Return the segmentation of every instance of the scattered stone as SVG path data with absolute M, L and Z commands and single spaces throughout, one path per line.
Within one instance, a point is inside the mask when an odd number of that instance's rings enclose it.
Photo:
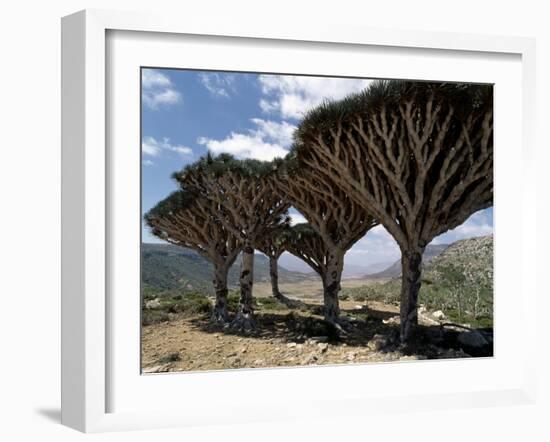
M 324 353 L 325 352 L 327 351 L 328 347 L 328 343 L 318 343 L 317 345 L 319 350 Z
M 432 315 L 435 319 L 442 320 L 446 319 L 446 315 L 440 310 L 438 310 L 434 312 L 433 311 Z
M 242 354 L 246 353 L 247 352 L 247 348 L 245 347 L 241 349 L 240 352 Z
M 364 306 L 362 305 L 356 305 L 355 304 L 354 309 L 359 310 L 363 310 Z
M 230 353 L 227 357 L 233 357 L 237 356 L 237 353 L 235 352 Z
M 387 319 L 384 319 L 382 322 L 385 324 L 389 324 L 396 325 L 400 324 L 400 318 L 398 315 Z
M 289 348 L 293 348 L 297 346 L 297 343 L 295 342 L 291 342 L 287 344 L 288 349 Z
M 328 342 L 328 336 L 314 336 L 309 339 L 310 343 L 323 343 Z
M 262 359 L 258 359 L 254 361 L 253 364 L 256 365 L 264 365 L 264 362 L 266 362 Z
M 159 365 L 145 368 L 144 371 L 147 373 L 160 373 L 169 372 L 170 370 L 170 364 L 161 364 L 163 365 Z
M 152 309 L 161 307 L 160 299 L 159 298 L 155 298 L 155 299 L 148 301 L 145 304 L 145 308 L 148 309 Z
M 346 357 L 347 361 L 351 361 L 355 360 L 356 356 L 357 355 L 353 352 L 350 352 L 346 354 Z
M 375 351 L 379 351 L 387 345 L 387 338 L 384 336 L 379 334 L 375 334 L 372 338 L 367 345 L 367 347 L 371 350 Z
M 469 347 L 478 348 L 483 347 L 489 344 L 485 337 L 479 332 L 472 330 L 474 331 L 466 331 L 459 334 L 457 339 L 461 344 Z
M 399 361 L 407 361 L 422 360 L 426 360 L 427 358 L 426 356 L 422 355 L 405 355 L 407 356 L 403 356 L 399 357 Z

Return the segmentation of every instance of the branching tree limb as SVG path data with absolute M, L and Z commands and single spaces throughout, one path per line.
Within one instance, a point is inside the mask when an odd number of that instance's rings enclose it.
M 365 91 L 340 101 L 323 104 L 306 115 L 297 132 L 297 141 L 292 153 L 303 166 L 307 166 L 321 181 L 324 176 L 382 223 L 400 246 L 402 254 L 401 340 L 406 341 L 417 322 L 417 301 L 420 284 L 422 255 L 427 244 L 436 236 L 463 223 L 470 215 L 493 204 L 493 111 L 492 86 L 465 84 L 429 83 L 394 81 L 379 81 Z
M 242 249 L 242 241 L 222 225 L 215 220 L 220 207 L 214 202 L 201 197 L 197 193 L 186 191 L 176 191 L 160 202 L 145 215 L 146 224 L 151 228 L 152 234 L 172 244 L 193 249 L 212 263 L 214 267 L 214 276 L 213 280 L 216 296 L 215 304 L 212 315 L 212 319 L 217 322 L 224 322 L 228 321 L 227 306 L 227 277 L 229 269 Z
M 254 247 L 265 235 L 286 222 L 286 213 L 289 205 L 279 192 L 272 192 L 271 181 L 275 179 L 275 173 L 272 164 L 253 160 L 237 160 L 230 155 L 224 154 L 214 157 L 209 155 L 173 175 L 182 188 L 192 189 L 220 208 L 215 219 L 241 241 L 243 246 L 240 282 L 240 296 L 239 309 L 232 326 L 237 329 L 249 330 L 255 327 L 253 316 L 253 299 L 252 295 L 254 262 Z
M 267 232 L 260 240 L 256 242 L 255 247 L 263 253 L 269 258 L 269 262 L 270 276 L 273 296 L 288 306 L 292 307 L 294 303 L 280 292 L 278 282 L 278 260 L 282 253 L 286 252 L 289 238 L 287 231 L 289 227 L 286 224 L 281 226 L 277 226 L 273 231 Z
M 323 277 L 325 318 L 329 322 L 337 323 L 340 311 L 339 307 L 338 296 L 343 268 L 345 253 L 374 226 L 379 223 L 361 206 L 352 199 L 326 174 L 320 175 L 311 168 L 300 164 L 294 159 L 290 159 L 278 165 L 279 179 L 276 183 L 278 189 L 283 192 L 290 204 L 301 212 L 309 222 L 309 226 L 317 232 L 319 238 L 308 233 L 306 228 L 303 232 L 304 240 L 300 242 L 303 247 L 310 248 L 315 242 L 315 251 L 319 259 L 321 251 L 326 252 L 323 256 L 322 271 L 318 261 L 315 265 L 319 268 L 318 272 Z M 320 239 L 323 244 L 319 244 Z

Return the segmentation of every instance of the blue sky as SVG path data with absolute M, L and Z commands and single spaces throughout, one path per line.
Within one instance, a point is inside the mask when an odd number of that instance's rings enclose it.
M 215 153 L 228 152 L 239 158 L 252 158 L 267 160 L 284 155 L 291 143 L 292 132 L 304 112 L 328 98 L 338 99 L 367 86 L 371 80 L 195 71 L 191 70 L 144 69 L 142 73 L 142 205 L 144 213 L 177 187 L 170 177 L 172 173 L 197 160 L 209 150 Z M 346 254 L 346 264 L 361 265 L 393 261 L 399 257 L 397 245 L 382 226 L 374 228 Z M 493 210 L 487 209 L 473 215 L 461 226 L 435 239 L 433 243 L 449 243 L 464 238 L 490 234 L 493 230 Z M 149 232 L 144 224 L 142 230 L 143 242 L 159 242 Z M 305 219 L 292 209 L 293 221 L 300 222 Z

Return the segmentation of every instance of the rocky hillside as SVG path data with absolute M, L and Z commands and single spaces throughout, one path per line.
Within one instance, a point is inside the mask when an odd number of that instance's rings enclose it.
M 398 260 L 390 266 L 382 271 L 365 275 L 366 278 L 373 279 L 381 279 L 396 278 L 401 276 L 401 262 L 402 261 Z M 425 250 L 423 258 L 424 266 L 450 246 L 447 244 L 438 244 L 436 245 L 428 245 Z
M 142 248 L 142 281 L 145 291 L 151 291 L 158 292 L 170 290 L 180 290 L 192 292 L 198 291 L 212 294 L 213 290 L 211 282 L 213 269 L 211 264 L 204 258 L 192 250 L 168 244 L 159 244 L 143 243 Z M 269 259 L 263 255 L 255 254 L 254 281 L 259 282 L 269 281 Z M 298 272 L 292 272 L 279 265 L 279 276 L 280 282 L 291 282 L 300 281 L 311 276 Z M 239 273 L 239 258 L 229 272 L 228 284 L 232 289 L 238 285 Z
M 422 284 L 419 297 L 419 303 L 430 310 L 441 310 L 448 319 L 454 322 L 467 323 L 482 327 L 492 327 L 493 313 L 493 236 L 487 236 L 458 241 L 445 248 L 443 252 L 431 259 L 425 266 L 422 276 Z M 397 304 L 399 303 L 401 280 L 398 276 L 389 281 L 343 291 L 342 295 L 357 299 L 377 300 Z
M 425 278 L 430 279 L 436 282 L 442 282 L 449 278 L 449 269 L 454 269 L 464 275 L 466 279 L 480 286 L 492 286 L 493 276 L 493 235 L 484 237 L 472 238 L 458 241 L 449 246 L 438 256 L 431 260 L 431 264 L 427 266 Z

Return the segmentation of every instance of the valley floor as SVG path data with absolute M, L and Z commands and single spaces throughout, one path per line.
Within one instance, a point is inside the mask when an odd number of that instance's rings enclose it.
M 175 315 L 170 321 L 144 326 L 142 332 L 142 367 L 144 373 L 152 373 L 240 368 L 266 368 L 271 367 L 383 362 L 470 357 L 456 341 L 459 331 L 446 332 L 443 336 L 441 329 L 427 313 L 421 316 L 420 336 L 413 345 L 406 348 L 399 346 L 396 338 L 398 327 L 398 307 L 374 301 L 359 303 L 355 301 L 341 301 L 342 314 L 351 321 L 347 335 L 343 337 L 331 336 L 323 326 L 320 314 L 322 306 L 318 297 L 300 299 L 301 307 L 292 310 L 280 304 L 266 303 L 270 298 L 259 297 L 257 315 L 258 331 L 250 334 L 235 333 L 226 328 L 211 324 L 206 315 Z

